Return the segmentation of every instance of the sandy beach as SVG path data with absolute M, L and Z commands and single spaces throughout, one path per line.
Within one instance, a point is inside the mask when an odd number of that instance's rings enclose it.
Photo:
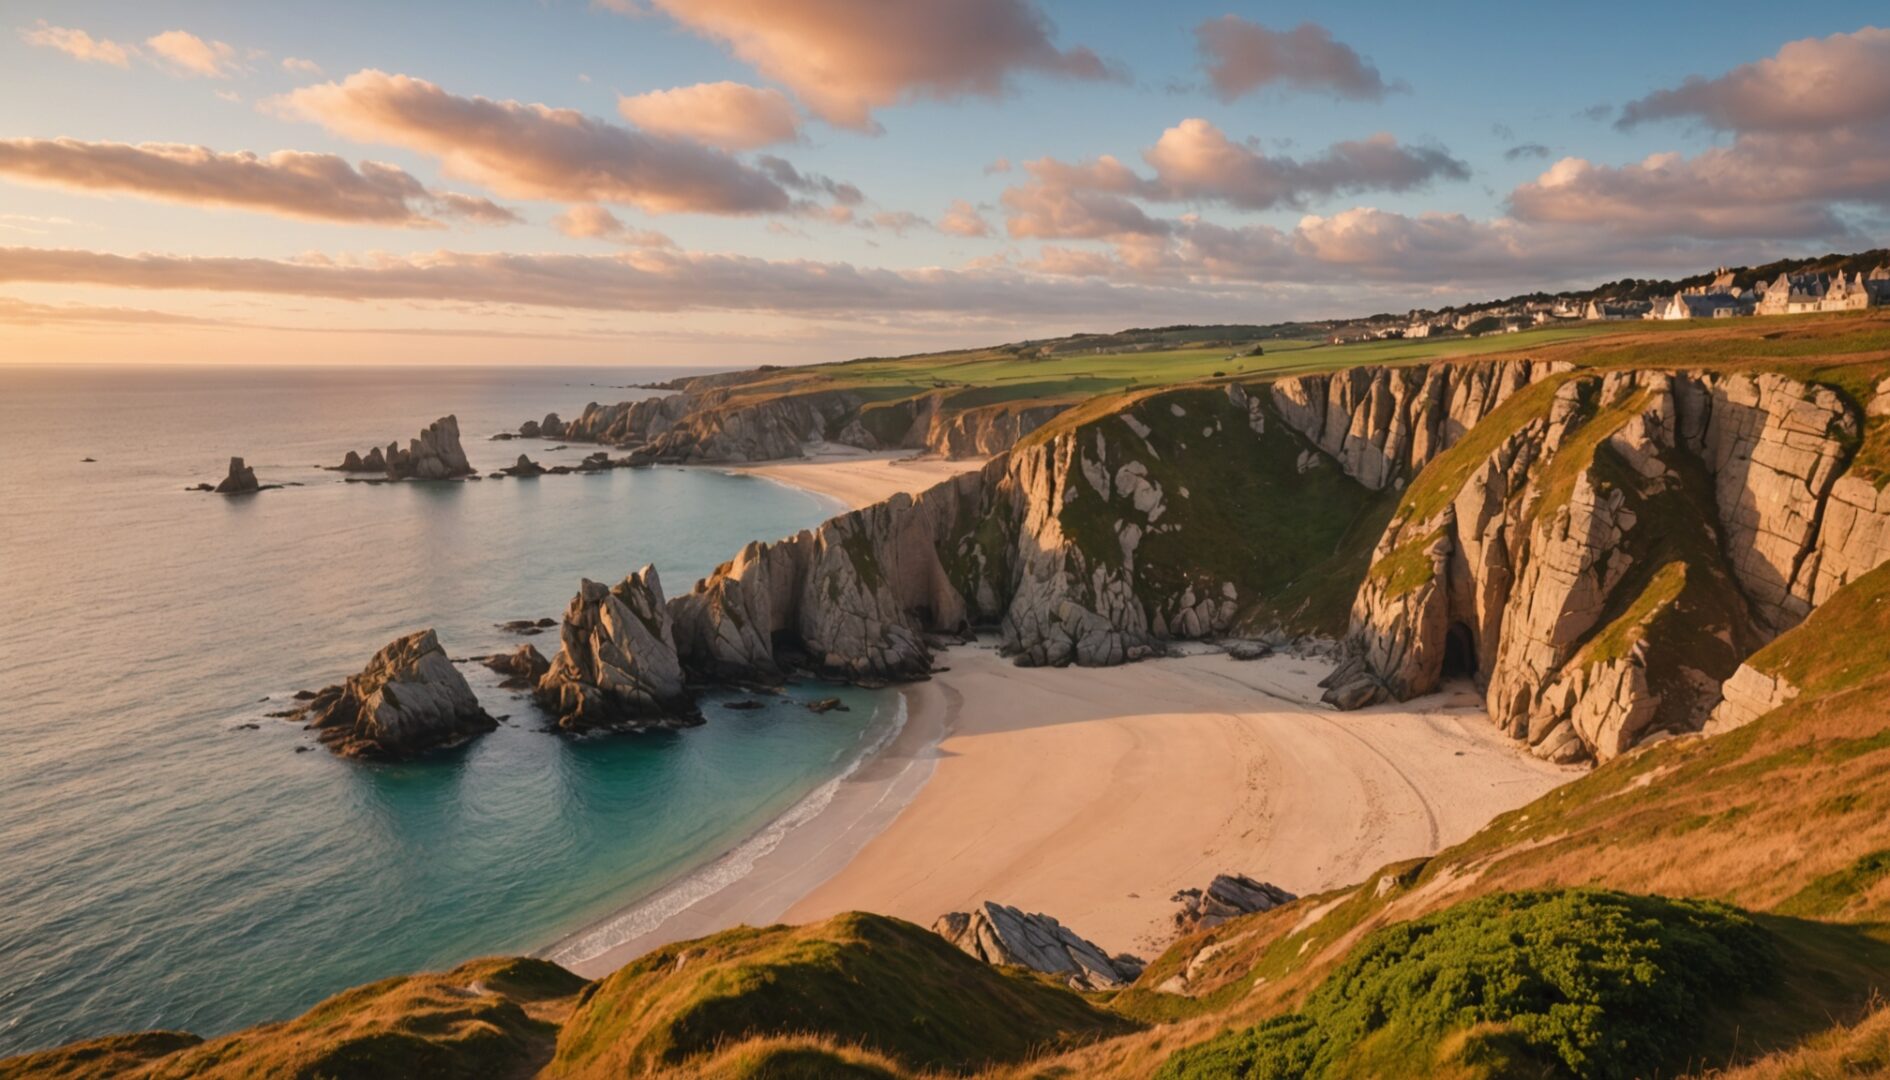
M 1326 660 L 1281 655 L 1242 663 L 1206 646 L 1184 655 L 1103 670 L 1015 668 L 989 640 L 943 652 L 934 679 L 902 688 L 907 719 L 887 745 L 823 795 L 818 812 L 712 864 L 706 873 L 561 943 L 547 954 L 589 978 L 604 974 L 653 948 L 738 925 L 814 921 L 845 910 L 870 910 L 929 925 L 941 914 L 991 900 L 1049 913 L 1109 950 L 1152 956 L 1169 941 L 1174 893 L 1225 872 L 1245 873 L 1302 895 L 1357 881 L 1388 862 L 1434 852 L 1580 773 L 1532 758 L 1494 730 L 1469 685 L 1407 703 L 1341 714 L 1317 702 Z M 929 485 L 978 463 L 907 459 L 895 454 L 847 454 L 741 468 L 859 505 Z M 703 878 L 734 879 L 709 891 Z
M 753 474 L 836 499 L 852 510 L 879 502 L 898 492 L 916 493 L 958 474 L 979 469 L 985 463 L 982 459 L 952 460 L 934 457 L 914 457 L 910 451 L 869 452 L 834 446 L 807 458 L 729 467 L 725 471 Z

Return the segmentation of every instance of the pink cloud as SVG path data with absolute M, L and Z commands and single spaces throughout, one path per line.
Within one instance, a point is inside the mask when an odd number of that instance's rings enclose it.
M 208 41 L 184 30 L 169 30 L 153 36 L 145 41 L 146 47 L 178 74 L 219 79 L 228 78 L 242 69 L 234 47 L 222 41 Z
M 690 139 L 727 150 L 744 150 L 796 140 L 799 136 L 799 117 L 787 97 L 779 91 L 722 80 L 619 98 L 619 114 L 643 130 L 663 135 Z
M 1408 191 L 1439 179 L 1465 180 L 1469 168 L 1442 149 L 1404 146 L 1387 134 L 1335 144 L 1318 157 L 1304 159 L 1270 156 L 1233 141 L 1206 119 L 1188 119 L 1168 129 L 1143 156 L 1155 173 L 1145 177 L 1107 154 L 1084 164 L 1069 164 L 1046 158 L 1024 164 L 1031 180 L 1004 191 L 1009 234 L 1018 238 L 1117 238 L 1127 235 L 1157 235 L 1169 230 L 1168 224 L 1148 216 L 1136 202 L 1213 202 L 1248 210 L 1303 206 L 1312 199 L 1365 191 Z
M 1624 128 L 1661 119 L 1693 117 L 1721 130 L 1748 131 L 1812 132 L 1837 126 L 1880 124 L 1890 113 L 1890 28 L 1866 27 L 1857 31 L 1788 42 L 1773 56 L 1739 66 L 1716 78 L 1691 77 L 1678 87 L 1659 91 L 1624 106 L 1616 126 Z
M 52 48 L 81 61 L 102 63 L 121 68 L 128 68 L 130 57 L 138 52 L 134 46 L 124 45 L 107 39 L 95 38 L 84 30 L 54 26 L 39 18 L 33 28 L 21 28 L 19 33 L 22 40 L 35 47 Z
M 455 95 L 421 79 L 366 69 L 343 80 L 299 88 L 280 100 L 280 108 L 355 140 L 400 146 L 438 158 L 447 172 L 512 197 L 629 205 L 654 213 L 695 212 L 738 215 L 786 211 L 792 206 L 788 180 L 817 185 L 818 180 L 770 165 L 752 166 L 722 151 L 690 141 L 620 127 L 568 109 Z
M 991 227 L 978 210 L 966 200 L 960 199 L 953 201 L 938 223 L 938 229 L 946 234 L 969 238 L 985 237 L 991 235 Z
M 630 228 L 605 208 L 593 205 L 579 205 L 571 208 L 553 219 L 553 225 L 566 236 L 583 239 L 600 239 L 630 247 L 671 248 L 676 246 L 673 240 L 664 234 L 654 230 Z
M 516 222 L 517 215 L 487 199 L 432 190 L 396 166 L 370 162 L 355 166 L 335 155 L 282 150 L 264 157 L 248 152 L 221 153 L 202 146 L 92 142 L 64 139 L 0 139 L 0 176 L 72 190 L 124 194 L 191 205 L 239 208 L 304 219 L 413 227 L 438 227 L 434 214 L 487 224 Z
M 861 130 L 876 130 L 872 110 L 915 98 L 952 99 L 968 95 L 1000 97 L 1013 74 L 1029 71 L 1082 79 L 1111 78 L 1114 73 L 1095 54 L 1084 48 L 1059 49 L 1052 42 L 1048 22 L 1029 0 L 872 0 L 651 0 L 655 6 L 694 32 L 723 42 L 764 75 L 790 88 L 816 115 L 833 124 Z
M 1400 86 L 1386 84 L 1376 68 L 1346 45 L 1333 39 L 1329 31 L 1308 21 L 1289 31 L 1276 31 L 1230 14 L 1198 24 L 1195 34 L 1211 84 L 1220 100 L 1231 102 L 1255 90 L 1279 83 L 1303 90 L 1325 92 L 1342 99 L 1376 101 Z

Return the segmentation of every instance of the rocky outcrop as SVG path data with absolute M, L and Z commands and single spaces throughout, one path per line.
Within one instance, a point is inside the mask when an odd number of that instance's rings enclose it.
M 431 628 L 396 639 L 378 652 L 363 671 L 342 683 L 319 691 L 295 714 L 335 753 L 351 757 L 386 759 L 407 757 L 460 744 L 497 727 L 496 723 L 481 707 L 464 677 L 451 663 Z
M 1177 933 L 1186 934 L 1218 926 L 1229 920 L 1243 915 L 1270 910 L 1297 899 L 1295 895 L 1269 883 L 1263 883 L 1242 875 L 1221 874 L 1214 877 L 1206 889 L 1183 889 L 1170 898 L 1181 905 L 1173 920 Z
M 971 912 L 952 912 L 938 918 L 932 929 L 963 952 L 989 964 L 1019 966 L 1059 977 L 1074 989 L 1095 991 L 1120 988 L 1134 981 L 1144 966 L 1141 960 L 1124 954 L 1112 958 L 1099 947 L 1075 934 L 1049 915 L 1025 913 L 1016 908 L 987 901 Z
M 550 412 L 541 420 L 528 420 L 521 425 L 518 431 L 519 437 L 553 439 L 566 437 L 566 426 L 556 412 Z
M 538 683 L 536 695 L 541 705 L 553 714 L 561 731 L 626 730 L 687 726 L 701 722 L 687 688 L 659 578 L 654 568 L 648 565 L 613 588 L 585 579 L 566 611 L 561 628 L 561 649 Z
M 534 688 L 550 668 L 550 664 L 532 644 L 521 644 L 513 652 L 490 655 L 481 661 L 482 666 L 503 676 L 504 680 L 500 684 L 503 689 Z
M 262 490 L 253 468 L 246 466 L 243 457 L 231 457 L 226 476 L 214 488 L 215 493 L 224 494 L 249 494 Z
M 1723 697 L 1704 726 L 1704 734 L 1718 734 L 1741 727 L 1788 703 L 1797 696 L 1798 690 L 1785 678 L 1765 673 L 1743 663 L 1721 687 Z

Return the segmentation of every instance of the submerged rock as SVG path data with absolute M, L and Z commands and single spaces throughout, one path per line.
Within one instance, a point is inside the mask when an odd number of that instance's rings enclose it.
M 243 457 L 230 457 L 227 476 L 215 486 L 214 491 L 221 494 L 248 494 L 261 490 L 253 468 L 246 466 Z
M 1237 874 L 1216 875 L 1206 889 L 1183 889 L 1170 898 L 1182 905 L 1173 918 L 1177 932 L 1184 934 L 1214 927 L 1238 916 L 1269 910 L 1297 899 L 1295 895 L 1269 883 L 1265 883 Z
M 1124 954 L 1111 958 L 1099 947 L 1074 933 L 1049 915 L 1024 913 L 1018 908 L 986 901 L 973 911 L 946 913 L 934 923 L 933 930 L 959 949 L 990 964 L 1020 966 L 1060 977 L 1075 990 L 1099 990 L 1119 988 L 1135 980 L 1145 964 L 1137 958 Z
M 515 464 L 499 471 L 505 475 L 520 478 L 536 477 L 543 475 L 547 472 L 545 468 L 530 460 L 528 456 L 520 453 Z
M 561 629 L 561 649 L 538 684 L 537 696 L 542 706 L 555 715 L 560 730 L 627 730 L 688 726 L 702 722 L 686 686 L 656 568 L 648 565 L 613 588 L 585 579 L 567 609 Z
M 463 675 L 453 666 L 431 628 L 398 638 L 379 651 L 362 672 L 315 694 L 297 714 L 332 751 L 343 756 L 369 758 L 402 758 L 459 744 L 495 728 L 497 723 L 482 709 Z
M 480 661 L 484 667 L 507 677 L 499 684 L 505 688 L 527 688 L 535 686 L 549 668 L 550 664 L 532 644 L 522 644 L 510 653 L 495 654 Z

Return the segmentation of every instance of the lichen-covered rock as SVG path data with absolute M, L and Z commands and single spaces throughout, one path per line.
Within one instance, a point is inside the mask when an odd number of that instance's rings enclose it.
M 555 717 L 557 726 L 564 731 L 627 730 L 687 726 L 701 722 L 685 682 L 656 568 L 648 565 L 613 588 L 585 579 L 567 609 L 561 627 L 561 649 L 539 681 L 536 694 L 541 705 Z
M 948 912 L 934 923 L 933 930 L 959 949 L 980 960 L 995 965 L 1019 966 L 1063 978 L 1070 987 L 1081 990 L 1106 990 L 1125 986 L 1139 975 L 1143 965 L 1139 959 L 1124 955 L 1115 957 L 1060 924 L 1055 918 L 1042 914 L 1026 914 L 1017 908 L 986 901 L 970 912 Z
M 381 649 L 362 672 L 319 692 L 295 714 L 333 751 L 344 756 L 370 758 L 402 758 L 459 744 L 495 728 L 497 724 L 481 707 L 464 677 L 452 664 L 430 628 L 401 637 Z

